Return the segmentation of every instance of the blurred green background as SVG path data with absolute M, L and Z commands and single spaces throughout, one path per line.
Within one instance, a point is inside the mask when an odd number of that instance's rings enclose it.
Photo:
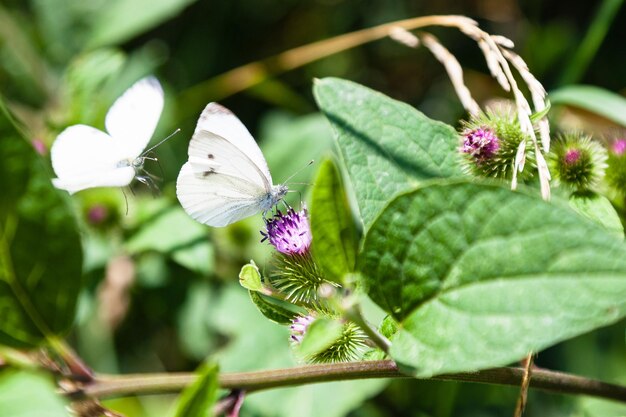
M 534 74 L 550 92 L 564 86 L 585 83 L 626 95 L 626 8 L 617 0 L 592 2 L 484 0 L 467 1 L 265 0 L 3 0 L 0 4 L 0 92 L 5 103 L 23 125 L 49 168 L 48 148 L 64 127 L 81 122 L 101 128 L 108 107 L 131 83 L 147 74 L 156 74 L 166 90 L 166 106 L 153 142 L 179 128 L 183 131 L 156 150 L 161 165 L 147 167 L 152 173 L 163 176 L 161 195 L 155 198 L 139 185 L 128 195 L 128 215 L 124 196 L 119 189 L 95 189 L 78 193 L 70 201 L 78 214 L 84 251 L 85 288 L 81 293 L 76 327 L 67 338 L 89 365 L 100 372 L 192 371 L 205 356 L 216 355 L 224 371 L 268 369 L 295 363 L 288 346 L 286 330 L 261 318 L 237 283 L 238 268 L 251 259 L 268 269 L 269 247 L 260 243 L 260 215 L 224 229 L 210 229 L 192 221 L 176 202 L 174 184 L 198 116 L 205 104 L 216 99 L 235 112 L 261 144 L 276 183 L 280 182 L 310 161 L 332 152 L 331 132 L 325 120 L 316 111 L 310 88 L 314 77 L 336 76 L 351 79 L 413 105 L 431 117 L 455 125 L 465 115 L 443 68 L 425 49 L 412 50 L 386 39 L 336 54 L 275 77 L 234 95 L 235 84 L 215 82 L 218 74 L 301 45 L 399 19 L 432 14 L 462 14 L 477 20 L 485 31 L 510 37 Z M 489 416 L 512 415 L 517 389 L 452 383 L 409 381 L 360 381 L 278 390 L 249 397 L 241 415 L 286 416 Z M 626 383 L 623 323 L 551 348 L 537 357 L 537 365 Z M 466 82 L 480 103 L 504 94 L 490 76 L 476 44 L 454 29 L 431 29 L 465 67 Z M 526 416 L 602 416 L 626 414 L 625 409 L 609 402 L 532 392 Z M 173 396 L 112 399 L 106 405 L 130 416 L 168 416 Z M 592 132 L 624 134 L 619 122 L 576 108 L 559 107 L 559 123 L 584 127 Z M 294 181 L 307 183 L 315 172 L 315 167 L 304 170 Z M 287 198 L 292 205 L 300 204 L 296 192 Z M 292 186 L 305 194 L 306 185 Z

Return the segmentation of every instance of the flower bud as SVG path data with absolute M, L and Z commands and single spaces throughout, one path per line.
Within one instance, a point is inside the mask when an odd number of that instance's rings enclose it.
M 548 156 L 548 160 L 555 184 L 567 187 L 576 192 L 584 192 L 593 190 L 597 186 L 604 176 L 607 156 L 606 151 L 600 144 L 592 140 L 592 138 L 579 133 L 567 133 L 557 137 Z

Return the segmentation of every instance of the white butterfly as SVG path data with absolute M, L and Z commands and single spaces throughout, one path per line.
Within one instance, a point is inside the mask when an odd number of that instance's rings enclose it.
M 216 103 L 209 103 L 201 114 L 188 148 L 189 160 L 182 167 L 177 180 L 177 196 L 184 209 L 191 217 L 200 222 L 211 226 L 222 227 L 262 211 L 268 211 L 286 195 L 288 186 L 284 185 L 274 185 L 265 159 L 254 139 L 244 125 L 231 111 Z
M 136 174 L 138 180 L 151 185 L 150 177 L 138 175 L 143 167 L 144 160 L 149 158 L 142 152 L 150 140 L 154 132 L 163 108 L 164 98 L 163 91 L 157 79 L 153 77 L 147 77 L 138 81 L 127 90 L 114 103 L 106 115 L 105 124 L 108 134 L 90 126 L 84 125 L 70 126 L 60 133 L 51 148 L 52 165 L 57 177 L 52 180 L 55 187 L 66 190 L 72 193 L 88 188 L 108 186 L 122 187 L 130 184 Z

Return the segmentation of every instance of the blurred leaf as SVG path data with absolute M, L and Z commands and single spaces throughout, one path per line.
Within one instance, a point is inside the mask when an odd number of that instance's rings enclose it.
M 194 359 L 201 360 L 207 357 L 214 347 L 216 336 L 212 328 L 212 324 L 213 318 L 211 312 L 217 302 L 217 300 L 213 290 L 209 284 L 205 282 L 195 282 L 189 285 L 186 299 L 184 304 L 178 313 L 177 322 L 177 331 L 183 350 Z
M 570 207 L 583 216 L 603 226 L 606 230 L 620 239 L 624 239 L 624 230 L 618 214 L 615 209 L 607 198 L 599 194 L 585 195 L 578 195 L 574 194 L 569 198 Z
M 246 298 L 244 292 L 239 285 L 232 285 L 219 296 L 219 303 L 213 313 L 213 320 L 223 333 L 231 336 L 230 342 L 219 355 L 220 369 L 225 372 L 281 368 L 295 365 L 289 342 L 289 333 L 287 328 L 259 318 L 258 312 Z M 381 391 L 389 382 L 384 380 L 360 380 L 308 385 L 256 393 L 245 400 L 244 408 L 257 415 L 277 417 L 343 417 L 351 410 L 357 408 L 366 399 Z
M 399 322 L 399 330 L 392 339 L 391 356 L 400 364 L 420 377 L 427 377 L 441 373 L 470 371 L 507 364 L 561 341 L 619 320 L 626 314 L 626 245 L 595 224 L 584 220 L 565 206 L 546 203 L 538 197 L 488 183 L 482 184 L 457 180 L 437 183 L 406 193 L 393 200 L 375 221 L 366 238 L 359 264 L 370 296 Z
M 261 280 L 261 276 L 258 268 L 255 263 L 251 259 L 250 263 L 243 266 L 239 274 L 239 281 L 241 286 L 253 292 L 257 292 L 262 290 L 263 286 Z
M 190 4 L 197 0 L 112 0 L 107 3 L 107 7 L 100 9 L 100 13 L 94 18 L 93 30 L 87 43 L 90 48 L 107 45 L 117 44 L 127 41 L 140 34 L 174 17 Z
M 626 126 L 626 98 L 612 92 L 599 87 L 588 85 L 571 85 L 560 88 L 548 94 L 552 105 L 564 105 L 577 107 L 601 116 L 623 126 Z
M 341 79 L 327 78 L 315 82 L 314 93 L 319 107 L 331 123 L 340 152 L 355 191 L 364 225 L 367 229 L 388 200 L 402 191 L 408 190 L 422 181 L 431 178 L 457 176 L 462 175 L 458 161 L 458 135 L 451 126 L 430 119 L 412 107 L 361 85 Z
M 11 123 L 6 109 L 0 100 L 0 158 L 4 161 L 0 166 L 0 177 L 5 179 L 0 197 L 0 309 L 2 316 L 0 323 L 0 343 L 18 347 L 32 347 L 38 345 L 45 337 L 65 332 L 73 323 L 78 295 L 82 282 L 82 253 L 75 220 L 68 206 L 68 196 L 53 188 L 45 166 L 30 144 L 20 136 Z
M 132 254 L 139 253 L 145 251 L 152 250 L 163 253 L 168 253 L 185 246 L 190 245 L 206 237 L 207 230 L 204 226 L 190 218 L 180 206 L 174 206 L 156 217 L 150 222 L 144 224 L 142 228 L 129 239 L 126 243 L 126 249 Z
M 188 386 L 181 394 L 178 401 L 175 417 L 207 417 L 213 415 L 212 408 L 217 398 L 218 389 L 219 385 L 218 380 L 218 366 L 214 363 L 211 362 L 207 363 L 203 363 L 196 372 L 198 375 L 198 379 Z
M 33 9 L 38 29 L 41 33 L 40 35 L 45 41 L 42 52 L 53 61 L 59 63 L 65 63 L 83 49 L 94 17 L 101 13 L 102 7 L 98 2 L 78 0 L 30 0 L 29 4 Z
M 292 320 L 296 317 L 297 313 L 283 306 L 276 300 L 274 300 L 255 291 L 249 291 L 250 298 L 259 311 L 268 319 L 279 324 L 291 324 Z
M 327 349 L 343 335 L 343 325 L 337 321 L 326 318 L 316 318 L 307 328 L 306 332 L 300 345 L 299 344 L 298 353 L 304 357 L 309 357 L 319 353 Z
M 624 0 L 603 0 L 583 40 L 578 45 L 570 59 L 563 67 L 563 72 L 560 80 L 560 84 L 569 84 L 577 82 L 581 79 L 603 41 L 615 18 Z
M 32 39 L 26 22 L 21 21 L 13 14 L 2 5 L 0 5 L 0 49 L 6 50 L 7 54 L 3 54 L 3 60 L 0 61 L 0 66 L 13 73 L 15 79 L 27 77 L 27 82 L 22 84 L 26 87 L 22 89 L 29 98 L 33 98 L 33 89 L 38 94 L 43 94 L 45 100 L 45 95 L 49 93 L 46 83 L 49 76 L 47 65 L 38 52 Z M 9 57 L 17 66 L 17 68 L 9 69 L 11 66 L 7 61 Z
M 311 207 L 311 227 L 313 238 L 313 252 L 317 262 L 326 274 L 327 278 L 339 282 L 345 274 L 354 271 L 358 241 L 358 235 L 338 168 L 331 159 L 327 159 L 321 163 L 313 188 Z
M 301 169 L 301 173 L 294 177 L 293 181 L 300 182 L 309 182 L 315 171 L 311 168 L 306 168 L 309 161 L 318 159 L 332 147 L 332 139 L 325 120 L 321 114 L 315 114 L 298 117 L 289 116 L 285 113 L 274 112 L 263 118 L 260 128 L 259 141 L 275 181 L 281 182 Z M 299 185 L 291 189 L 303 189 L 303 185 Z
M 0 372 L 0 416 L 5 417 L 31 417 L 35 416 L 42 417 L 69 417 L 70 415 L 67 410 L 67 402 L 57 392 L 57 388 L 50 378 L 36 373 L 20 371 L 6 370 Z
M 103 94 L 105 84 L 117 75 L 126 60 L 126 56 L 121 50 L 110 48 L 103 48 L 77 57 L 71 64 L 66 73 L 63 87 L 61 91 L 65 96 L 67 112 L 63 122 L 68 125 L 81 123 L 96 126 L 102 126 L 105 114 L 111 104 Z
M 179 264 L 203 276 L 208 276 L 213 272 L 214 266 L 214 249 L 212 244 L 207 240 L 203 240 L 189 246 L 175 250 L 172 254 L 172 259 Z

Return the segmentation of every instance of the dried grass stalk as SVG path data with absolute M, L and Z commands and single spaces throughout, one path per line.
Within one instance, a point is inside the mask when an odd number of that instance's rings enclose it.
M 420 33 L 419 37 L 421 38 L 422 42 L 444 66 L 459 98 L 464 108 L 472 115 L 476 115 L 480 113 L 480 107 L 471 95 L 470 91 L 464 82 L 462 68 L 458 61 L 439 41 L 435 36 L 427 33 Z

